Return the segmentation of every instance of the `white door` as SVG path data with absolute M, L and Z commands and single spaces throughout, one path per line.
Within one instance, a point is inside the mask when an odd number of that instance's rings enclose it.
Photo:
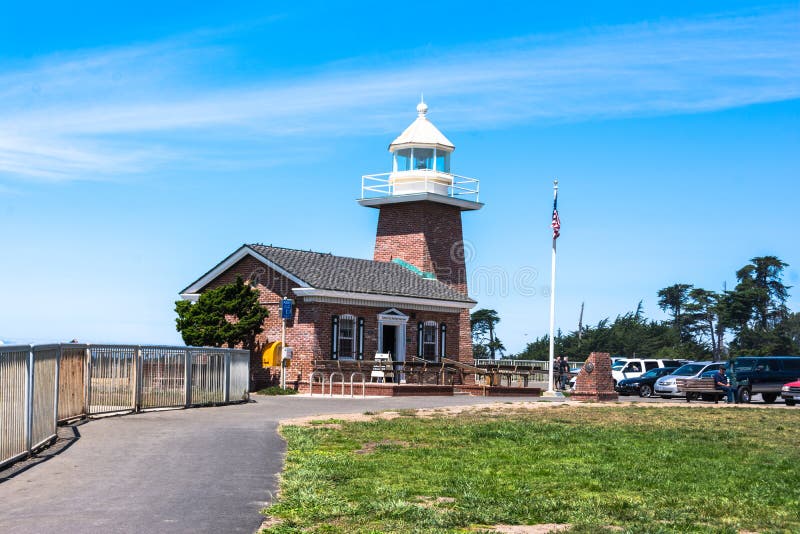
M 406 340 L 408 316 L 395 309 L 390 309 L 378 315 L 378 347 L 381 351 L 393 345 L 392 358 L 395 362 L 404 362 L 406 357 Z M 400 374 L 396 373 L 395 375 L 400 382 L 405 382 L 405 377 Z M 390 337 L 394 337 L 393 342 Z

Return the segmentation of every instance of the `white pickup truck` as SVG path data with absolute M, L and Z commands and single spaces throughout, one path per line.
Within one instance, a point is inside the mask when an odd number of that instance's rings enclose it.
M 683 363 L 679 360 L 645 359 L 627 358 L 629 359 L 618 360 L 612 367 L 612 376 L 614 380 L 614 386 L 621 380 L 631 378 L 636 378 L 653 369 L 667 367 L 680 367 Z

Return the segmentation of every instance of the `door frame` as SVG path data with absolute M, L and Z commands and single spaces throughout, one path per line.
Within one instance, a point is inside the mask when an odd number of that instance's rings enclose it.
M 378 349 L 381 350 L 383 343 L 383 326 L 396 326 L 395 340 L 395 348 L 396 352 L 392 355 L 395 362 L 404 362 L 406 355 L 406 344 L 408 316 L 393 308 L 378 314 Z

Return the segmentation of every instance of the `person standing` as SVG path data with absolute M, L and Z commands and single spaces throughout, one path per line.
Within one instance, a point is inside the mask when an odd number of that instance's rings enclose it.
M 567 384 L 569 380 L 570 374 L 570 370 L 568 361 L 568 357 L 562 355 L 559 361 L 559 368 L 560 390 L 566 390 Z
M 715 388 L 721 390 L 727 394 L 726 403 L 734 403 L 734 389 L 731 385 L 727 375 L 726 376 L 725 367 L 720 367 L 714 375 Z
M 553 365 L 553 378 L 554 382 L 553 386 L 556 390 L 560 389 L 561 377 L 561 360 L 564 356 L 560 356 L 554 360 Z

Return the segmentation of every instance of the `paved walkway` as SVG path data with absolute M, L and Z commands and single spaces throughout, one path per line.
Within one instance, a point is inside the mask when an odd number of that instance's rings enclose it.
M 223 407 L 153 412 L 105 419 L 60 429 L 60 442 L 37 458 L 0 472 L 0 532 L 27 533 L 59 532 L 64 533 L 254 533 L 264 519 L 258 512 L 271 501 L 276 489 L 276 475 L 281 471 L 285 444 L 275 431 L 281 419 L 329 413 L 357 413 L 402 408 L 420 408 L 524 400 L 531 398 L 485 398 L 458 396 L 394 398 L 342 399 L 298 397 L 258 397 L 254 403 Z

